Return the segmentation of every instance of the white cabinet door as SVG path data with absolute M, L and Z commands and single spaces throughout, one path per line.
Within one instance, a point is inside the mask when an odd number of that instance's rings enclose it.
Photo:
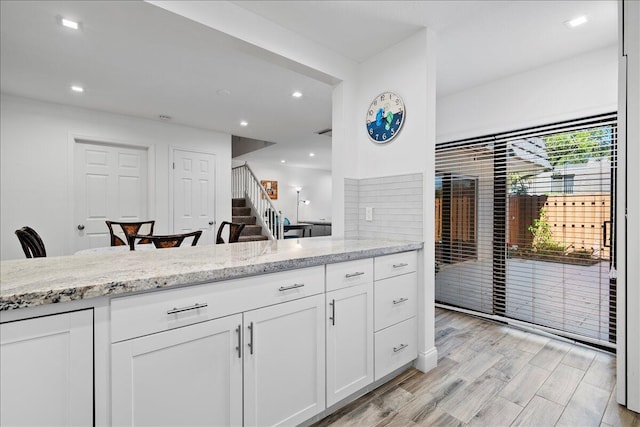
M 373 284 L 369 283 L 327 293 L 326 297 L 327 365 L 326 387 L 327 393 L 327 406 L 330 406 L 371 383 L 374 377 L 373 304 Z
M 39 425 L 74 426 L 86 426 L 93 425 L 93 313 L 91 309 L 75 312 L 0 324 L 0 425 L 5 426 Z
M 325 409 L 325 366 L 324 295 L 317 295 L 244 313 L 245 362 L 244 367 L 245 426 L 297 425 Z
M 242 318 L 240 314 L 117 343 L 112 345 L 112 425 L 125 426 L 225 426 L 242 424 L 242 387 L 241 326 Z

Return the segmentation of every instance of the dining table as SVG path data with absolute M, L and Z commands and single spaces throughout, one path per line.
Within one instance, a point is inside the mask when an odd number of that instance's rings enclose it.
M 117 246 L 111 246 L 99 247 L 84 249 L 75 252 L 74 255 L 90 254 L 111 253 L 115 253 L 131 251 L 129 245 L 119 245 Z M 149 250 L 154 250 L 157 248 L 152 244 L 135 244 L 135 252 L 140 250 L 144 251 Z
M 297 224 L 287 224 L 283 225 L 283 229 L 284 233 L 285 233 L 291 230 L 302 230 L 302 234 L 298 237 L 305 237 L 306 232 L 308 229 L 309 233 L 309 237 L 312 237 L 312 232 L 313 224 L 307 224 L 299 223 Z

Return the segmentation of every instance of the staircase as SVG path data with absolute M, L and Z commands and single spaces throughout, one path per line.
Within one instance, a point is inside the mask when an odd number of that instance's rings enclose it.
M 239 238 L 239 242 L 264 240 L 268 240 L 267 236 L 262 234 L 262 226 L 256 224 L 256 217 L 251 214 L 251 207 L 246 206 L 247 204 L 245 198 L 232 198 L 232 222 L 246 224 Z

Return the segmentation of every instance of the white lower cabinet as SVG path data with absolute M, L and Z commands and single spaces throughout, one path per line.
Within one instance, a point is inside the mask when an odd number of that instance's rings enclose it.
M 325 410 L 325 363 L 324 294 L 314 296 L 250 311 L 244 313 L 244 426 L 263 426 L 296 425 Z
M 78 311 L 0 324 L 0 426 L 33 426 L 37 425 L 76 426 L 88 426 L 93 424 L 93 310 Z
M 242 359 L 240 355 L 242 314 L 230 316 L 121 342 L 112 345 L 112 422 L 114 426 L 242 426 Z
M 374 376 L 373 309 L 373 282 L 326 293 L 327 372 L 326 379 L 327 407 L 332 405 L 363 388 L 373 382 Z

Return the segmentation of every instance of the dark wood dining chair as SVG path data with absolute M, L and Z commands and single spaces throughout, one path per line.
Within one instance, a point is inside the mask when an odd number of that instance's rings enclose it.
M 143 236 L 153 235 L 153 231 L 155 223 L 155 220 L 136 222 L 124 222 L 108 221 L 107 219 L 106 223 L 110 233 L 110 246 L 116 246 L 131 245 L 131 237 L 135 235 L 145 235 Z M 138 244 L 143 243 L 151 243 L 151 240 L 145 238 L 137 242 Z M 124 236 L 124 239 L 119 236 L 120 235 Z
M 26 226 L 15 231 L 24 252 L 27 258 L 31 258 L 46 257 L 46 250 L 43 241 L 37 232 L 30 227 Z
M 226 225 L 229 224 L 229 243 L 234 243 L 239 241 L 240 235 L 246 224 L 242 223 L 234 223 L 223 221 L 220 226 L 217 233 L 216 242 L 218 244 L 224 244 L 225 242 L 222 236 L 223 231 Z
M 130 250 L 133 251 L 135 250 L 136 239 L 140 239 L 137 244 L 147 241 L 154 244 L 157 249 L 166 248 L 179 247 L 186 238 L 193 237 L 191 245 L 195 247 L 202 233 L 202 230 L 193 231 L 193 232 L 171 235 L 134 235 L 130 240 Z

